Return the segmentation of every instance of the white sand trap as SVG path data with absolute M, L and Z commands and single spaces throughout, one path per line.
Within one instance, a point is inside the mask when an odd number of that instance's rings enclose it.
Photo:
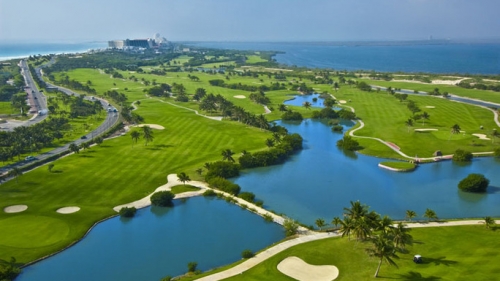
M 429 128 L 427 129 L 415 129 L 413 130 L 418 132 L 421 131 L 419 132 L 432 131 L 438 131 L 438 129 Z
M 120 88 L 111 88 L 111 90 L 118 90 Z
M 346 104 L 347 102 L 348 101 L 342 100 L 337 101 L 341 104 Z
M 492 140 L 486 136 L 488 135 L 482 134 L 471 134 L 474 136 L 478 137 L 479 139 L 486 140 Z
M 5 207 L 4 210 L 5 213 L 17 213 L 22 212 L 28 209 L 28 206 L 26 205 L 13 205 L 11 206 Z
M 163 126 L 155 124 L 138 124 L 140 125 L 130 126 L 133 127 L 141 127 L 148 126 L 153 129 L 164 130 L 165 128 Z
M 57 210 L 55 211 L 58 213 L 63 214 L 67 214 L 74 213 L 80 210 L 80 207 L 72 206 L 68 207 L 64 207 Z
M 240 99 L 244 99 L 247 97 L 243 95 L 237 95 L 235 96 L 233 97 L 235 98 Z
M 431 109 L 435 108 L 435 106 L 425 106 L 426 108 L 430 108 Z
M 301 259 L 297 257 L 288 257 L 282 261 L 278 264 L 277 269 L 284 274 L 290 277 L 300 281 L 329 281 L 334 280 L 339 276 L 339 271 L 337 267 L 332 265 L 311 265 L 305 262 Z

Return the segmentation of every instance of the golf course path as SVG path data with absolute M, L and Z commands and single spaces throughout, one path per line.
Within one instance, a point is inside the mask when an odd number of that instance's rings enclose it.
M 297 238 L 285 241 L 269 248 L 257 254 L 252 258 L 250 258 L 235 266 L 226 270 L 207 276 L 195 280 L 204 281 L 213 281 L 225 279 L 240 274 L 279 253 L 293 246 L 308 242 L 327 238 L 340 236 L 340 234 L 336 232 L 325 233 L 321 232 L 297 237 Z M 435 227 L 460 226 L 463 225 L 479 225 L 484 224 L 484 220 L 465 220 L 461 221 L 437 222 L 413 223 L 409 223 L 406 225 L 410 228 Z M 500 224 L 500 220 L 496 220 L 496 224 Z

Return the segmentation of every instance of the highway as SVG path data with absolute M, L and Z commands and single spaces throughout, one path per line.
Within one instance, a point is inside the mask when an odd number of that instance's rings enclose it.
M 38 89 L 29 70 L 26 60 L 22 59 L 20 62 L 21 72 L 24 77 L 26 85 L 26 90 L 28 95 L 32 95 L 32 99 L 37 110 L 34 117 L 28 121 L 10 121 L 1 125 L 3 130 L 10 131 L 19 126 L 30 126 L 42 121 L 48 116 L 47 104 L 46 96 L 41 92 Z M 89 141 L 105 132 L 119 122 L 119 111 L 113 111 L 107 100 L 95 97 L 84 97 L 88 100 L 99 100 L 103 108 L 106 113 L 106 117 L 103 123 L 99 127 L 83 136 L 80 136 L 72 142 L 42 154 L 34 155 L 37 161 L 45 159 L 69 149 L 69 145 L 72 143 L 79 145 L 84 142 Z M 0 175 L 15 167 L 22 167 L 33 162 L 31 161 L 22 160 L 14 164 L 0 167 Z M 79 96 L 79 94 L 65 88 L 51 84 L 46 82 L 48 87 L 52 87 L 68 95 Z M 40 79 L 43 80 L 43 77 L 41 67 L 37 67 L 35 71 Z M 43 112 L 47 112 L 46 114 L 37 114 L 42 111 Z M 53 58 L 49 64 L 49 65 L 54 63 Z

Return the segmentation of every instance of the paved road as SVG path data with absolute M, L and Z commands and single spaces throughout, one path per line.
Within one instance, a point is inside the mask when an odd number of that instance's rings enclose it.
M 94 130 L 83 136 L 80 136 L 72 142 L 45 153 L 36 155 L 35 156 L 39 161 L 69 149 L 69 144 L 74 143 L 78 145 L 100 135 L 116 124 L 119 119 L 119 112 L 113 112 L 107 101 L 103 99 L 90 97 L 86 97 L 87 100 L 99 100 L 105 111 L 106 118 L 100 126 Z M 25 60 L 21 60 L 20 65 L 26 84 L 29 89 L 30 94 L 32 94 L 38 111 L 47 110 L 47 104 L 46 97 L 38 90 Z M 28 121 L 10 121 L 7 123 L 1 125 L 4 130 L 12 130 L 16 127 L 21 126 L 30 126 L 42 121 L 47 118 L 48 114 L 36 114 L 33 118 Z M 15 167 L 21 167 L 32 162 L 30 161 L 23 160 L 11 165 L 0 167 L 0 175 Z M 51 84 L 46 82 L 47 86 L 55 88 L 69 95 L 79 96 L 79 94 L 65 88 Z M 34 70 L 43 81 L 43 79 L 40 66 Z M 54 63 L 53 58 L 49 64 L 49 65 Z

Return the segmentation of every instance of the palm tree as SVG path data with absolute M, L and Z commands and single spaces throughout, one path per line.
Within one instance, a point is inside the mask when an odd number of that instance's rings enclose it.
M 435 212 L 432 210 L 428 208 L 427 208 L 423 216 L 424 217 L 428 219 L 430 221 L 431 219 L 435 219 L 437 220 L 438 218 Z
M 385 216 L 377 223 L 379 223 L 378 228 L 378 230 L 381 230 L 382 232 L 387 234 L 391 232 L 392 231 L 394 222 L 393 221 L 390 217 L 386 216 Z
M 457 134 L 460 133 L 461 129 L 459 125 L 458 124 L 454 124 L 451 128 L 450 132 L 453 134 Z
M 195 170 L 197 174 L 201 176 L 203 172 L 203 169 L 201 168 L 199 168 Z
M 283 112 L 286 111 L 287 111 L 287 109 L 286 105 L 282 104 L 280 104 L 279 107 L 279 111 Z
M 23 173 L 19 168 L 15 167 L 13 168 L 9 171 L 7 175 L 10 177 L 16 178 L 15 179 L 17 184 L 18 182 L 18 177 L 22 175 Z
M 405 120 L 405 125 L 407 126 L 408 130 L 409 133 L 410 127 L 414 126 L 413 125 L 413 121 L 410 117 L 406 122 Z
M 420 117 L 422 118 L 423 122 L 423 126 L 425 126 L 425 120 L 427 120 L 431 117 L 430 116 L 428 113 L 424 111 L 421 115 Z
M 492 217 L 488 216 L 484 218 L 485 223 L 486 227 L 486 228 L 490 229 L 495 226 L 496 222 L 495 221 Z
M 369 255 L 374 256 L 380 258 L 378 266 L 376 271 L 374 277 L 377 277 L 383 260 L 385 259 L 388 264 L 393 265 L 397 267 L 397 265 L 393 259 L 398 257 L 395 252 L 395 248 L 394 245 L 389 237 L 385 235 L 378 235 L 370 239 L 372 244 L 371 248 L 366 249 Z
M 178 180 L 182 182 L 185 186 L 185 183 L 191 181 L 190 177 L 186 174 L 184 172 L 180 172 L 182 173 L 177 174 Z
M 140 133 L 137 131 L 132 131 L 131 133 L 131 137 L 133 141 L 133 146 L 135 141 L 136 144 L 137 142 L 140 137 Z
M 231 162 L 235 162 L 234 158 L 231 156 L 235 153 L 229 149 L 226 149 L 222 151 L 222 154 L 223 160 L 226 160 Z
M 143 137 L 145 140 L 145 145 L 146 147 L 148 142 L 153 140 L 154 139 L 153 135 L 153 131 L 152 131 L 151 127 L 147 126 L 144 126 L 142 127 L 143 131 Z
M 326 225 L 324 220 L 320 218 L 318 218 L 315 222 L 315 223 L 318 227 L 320 230 Z
M 404 251 L 406 246 L 407 245 L 411 245 L 413 242 L 413 237 L 408 233 L 412 230 L 411 229 L 406 227 L 406 225 L 400 222 L 396 225 L 398 226 L 392 228 L 391 232 L 394 245 L 399 251 Z
M 341 233 L 342 237 L 347 236 L 350 241 L 350 236 L 353 231 L 354 227 L 354 221 L 349 217 L 345 217 L 342 221 L 341 219 L 339 231 Z
M 269 148 L 274 147 L 275 143 L 274 139 L 271 139 L 270 138 L 266 139 L 266 143 L 265 141 L 266 144 Z
M 303 105 L 306 109 L 310 109 L 312 105 L 310 102 L 307 101 L 303 103 Z
M 70 151 L 77 154 L 79 153 L 79 148 L 80 150 L 79 146 L 74 143 L 71 143 L 69 146 Z
M 331 224 L 335 226 L 335 228 L 339 225 L 341 224 L 342 220 L 338 217 L 334 217 L 331 223 Z
M 411 210 L 407 210 L 406 213 L 406 219 L 410 221 L 417 216 L 416 212 Z
M 80 148 L 83 150 L 87 149 L 91 146 L 90 145 L 88 142 L 84 142 L 80 144 Z

